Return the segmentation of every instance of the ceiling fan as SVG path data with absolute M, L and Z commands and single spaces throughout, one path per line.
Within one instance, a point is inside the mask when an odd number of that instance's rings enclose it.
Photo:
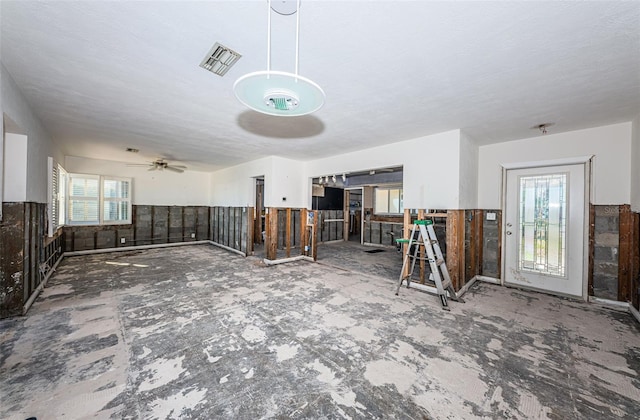
M 159 170 L 161 171 L 165 169 L 173 172 L 182 173 L 187 167 L 183 165 L 172 165 L 163 159 L 159 158 L 154 161 L 144 164 L 127 164 L 127 166 L 134 167 L 149 167 L 149 171 Z

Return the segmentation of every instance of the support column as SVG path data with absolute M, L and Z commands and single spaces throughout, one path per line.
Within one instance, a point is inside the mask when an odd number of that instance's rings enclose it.
M 463 286 L 465 273 L 464 258 L 464 210 L 447 210 L 446 235 L 446 262 L 449 273 L 454 289 L 458 290 Z

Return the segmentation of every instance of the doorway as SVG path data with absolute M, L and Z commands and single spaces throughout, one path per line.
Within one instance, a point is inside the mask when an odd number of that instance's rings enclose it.
M 507 169 L 505 174 L 504 261 L 504 284 L 562 295 L 585 298 L 585 246 L 586 180 L 586 163 L 555 166 L 512 169 Z
M 345 240 L 363 244 L 363 231 L 362 227 L 363 217 L 363 188 L 359 188 L 349 188 L 344 190 L 344 198 L 345 212 L 344 210 L 345 227 L 344 232 Z
M 264 190 L 264 177 L 257 177 L 255 180 L 255 212 L 254 217 L 253 244 L 261 246 L 264 242 L 264 237 L 263 233 L 265 228 Z

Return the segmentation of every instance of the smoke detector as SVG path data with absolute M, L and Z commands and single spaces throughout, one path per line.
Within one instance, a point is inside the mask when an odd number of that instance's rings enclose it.
M 226 73 L 242 56 L 238 53 L 225 46 L 221 45 L 220 43 L 216 42 L 200 64 L 200 67 L 220 76 L 224 76 Z

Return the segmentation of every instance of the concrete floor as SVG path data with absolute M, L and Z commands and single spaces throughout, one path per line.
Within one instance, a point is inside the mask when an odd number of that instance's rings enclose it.
M 322 264 L 355 272 L 362 273 L 390 280 L 397 281 L 402 267 L 403 259 L 403 254 L 397 251 L 395 247 L 363 245 L 356 242 L 343 242 L 320 243 L 318 246 L 318 262 Z M 416 268 L 413 278 L 418 279 L 418 271 Z M 381 250 L 382 252 L 371 253 L 365 252 L 374 250 Z
M 304 261 L 265 268 L 259 259 L 241 257 L 207 245 L 66 258 L 27 317 L 0 321 L 0 418 L 76 419 L 85 418 L 241 418 L 354 418 L 461 419 L 476 418 L 637 419 L 640 408 L 640 326 L 629 314 L 544 295 L 477 283 L 465 297 L 466 304 L 451 302 L 451 312 L 443 312 L 434 296 L 403 288 L 398 296 L 393 295 L 395 281 Z

